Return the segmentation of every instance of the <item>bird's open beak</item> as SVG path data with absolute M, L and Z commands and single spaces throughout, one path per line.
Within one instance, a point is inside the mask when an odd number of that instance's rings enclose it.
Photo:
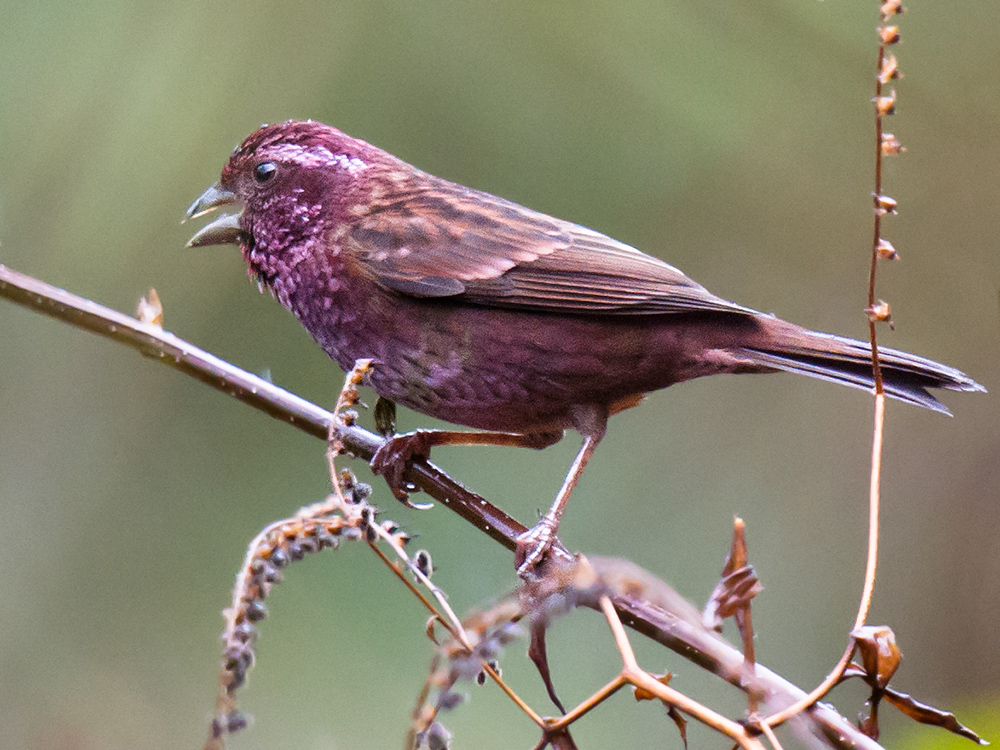
M 240 212 L 230 214 L 222 214 L 197 232 L 187 243 L 187 247 L 200 247 L 224 244 L 241 244 L 243 233 L 239 223 Z M 216 184 L 206 190 L 187 210 L 185 220 L 199 217 L 222 206 L 235 205 L 237 201 L 236 194 Z

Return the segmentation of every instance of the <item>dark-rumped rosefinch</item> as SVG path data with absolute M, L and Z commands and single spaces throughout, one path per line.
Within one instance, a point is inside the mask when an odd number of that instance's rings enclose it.
M 399 497 L 406 498 L 402 472 L 407 458 L 426 455 L 433 445 L 473 442 L 545 447 L 572 427 L 583 435 L 583 445 L 552 507 L 520 544 L 521 570 L 531 569 L 550 545 L 571 490 L 605 432 L 608 416 L 637 404 L 645 393 L 701 376 L 722 373 L 794 372 L 864 389 L 873 388 L 871 344 L 808 330 L 717 297 L 670 265 L 600 233 L 426 173 L 373 146 L 321 123 L 292 121 L 260 128 L 235 149 L 219 180 L 188 209 L 189 218 L 232 203 L 243 207 L 239 213 L 224 214 L 200 230 L 189 245 L 239 244 L 251 273 L 294 313 L 324 350 L 345 369 L 362 357 L 375 360 L 370 385 L 382 397 L 440 419 L 486 431 L 487 435 L 442 431 L 420 431 L 389 440 L 372 461 Z M 947 413 L 927 388 L 980 392 L 982 387 L 958 370 L 898 350 L 880 349 L 885 392 L 896 399 Z

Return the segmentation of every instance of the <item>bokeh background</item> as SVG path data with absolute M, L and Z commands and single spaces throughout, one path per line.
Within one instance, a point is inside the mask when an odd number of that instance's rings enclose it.
M 669 260 L 722 296 L 820 329 L 863 337 L 872 169 L 876 3 L 867 1 L 422 3 L 406 2 L 40 2 L 0 5 L 0 262 L 127 312 L 152 285 L 164 300 L 167 329 L 309 398 L 330 405 L 343 378 L 288 313 L 250 284 L 235 249 L 187 250 L 183 211 L 216 178 L 232 147 L 263 121 L 310 117 L 329 122 L 437 174 L 593 227 Z M 0 301 L 0 747 L 6 750 L 176 749 L 201 747 L 216 690 L 221 617 L 245 544 L 261 526 L 325 495 L 324 445 L 123 348 Z M 994 391 L 991 395 L 945 394 L 955 419 L 892 403 L 886 429 L 883 551 L 872 622 L 892 624 L 905 655 L 896 686 L 955 709 L 994 741 L 999 740 L 1000 500 L 1000 267 L 997 239 L 1000 7 L 989 1 L 914 3 L 902 22 L 900 103 L 890 126 L 909 151 L 887 167 L 886 186 L 902 207 L 884 230 L 904 259 L 880 269 L 879 295 L 890 301 L 898 327 L 882 341 L 961 367 Z M 752 559 L 766 587 L 754 610 L 759 658 L 803 687 L 817 683 L 842 650 L 859 595 L 864 565 L 871 399 L 803 377 L 710 378 L 653 395 L 642 407 L 618 417 L 572 501 L 561 535 L 573 550 L 631 557 L 701 604 L 718 577 L 735 513 L 747 519 Z M 257 720 L 233 748 L 399 748 L 431 655 L 422 610 L 359 544 L 294 565 L 273 595 L 243 705 Z M 510 557 L 442 508 L 420 513 L 403 509 L 376 483 L 378 501 L 434 554 L 438 580 L 459 612 L 484 603 L 516 585 Z M 442 449 L 436 462 L 526 522 L 549 503 L 579 443 L 575 435 L 548 451 Z M 563 699 L 573 703 L 611 678 L 617 661 L 602 621 L 588 611 L 557 622 L 549 641 Z M 663 712 L 622 695 L 577 726 L 580 746 L 681 747 Z M 531 747 L 538 735 L 494 688 L 470 689 L 472 702 L 446 717 L 460 747 Z M 639 645 L 646 667 L 676 672 L 675 686 L 739 716 L 743 699 L 672 654 Z M 544 712 L 551 711 L 518 643 L 504 658 L 505 675 Z M 946 735 L 897 721 L 885 710 L 888 747 L 939 747 Z M 833 698 L 852 717 L 865 695 L 849 686 Z M 700 747 L 727 744 L 701 732 Z M 402 428 L 430 422 L 407 413 Z

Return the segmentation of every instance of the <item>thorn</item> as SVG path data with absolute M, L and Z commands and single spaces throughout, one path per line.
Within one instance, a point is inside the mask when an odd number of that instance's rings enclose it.
M 883 300 L 879 300 L 873 306 L 864 309 L 868 317 L 870 322 L 887 322 L 891 330 L 894 330 L 894 325 L 891 316 L 889 304 Z
M 893 54 L 889 53 L 885 57 L 882 62 L 878 77 L 879 82 L 884 85 L 890 81 L 902 77 L 898 67 L 898 60 Z
M 882 136 L 881 148 L 882 154 L 886 156 L 891 155 L 896 155 L 904 153 L 906 150 L 895 137 L 892 133 L 883 133 Z
M 880 14 L 883 22 L 888 21 L 892 16 L 902 14 L 908 10 L 902 5 L 901 0 L 885 0 L 880 7 Z
M 882 215 L 891 214 L 895 215 L 898 213 L 896 200 L 887 195 L 874 195 L 875 209 L 876 214 L 881 216 Z
M 873 98 L 876 108 L 877 116 L 882 117 L 894 114 L 896 102 L 896 91 L 892 90 L 888 96 L 880 96 Z
M 880 238 L 877 245 L 877 252 L 879 257 L 886 260 L 898 260 L 899 257 L 898 253 L 892 244 L 887 240 Z
M 885 27 L 879 27 L 877 30 L 882 44 L 887 46 L 898 43 L 900 40 L 900 35 L 898 26 L 887 26 Z

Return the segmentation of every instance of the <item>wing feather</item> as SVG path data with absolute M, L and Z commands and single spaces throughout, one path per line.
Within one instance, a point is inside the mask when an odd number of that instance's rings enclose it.
M 590 229 L 537 212 L 501 198 L 418 172 L 407 177 L 398 174 L 389 191 L 392 200 L 376 201 L 347 228 L 342 240 L 349 253 L 380 285 L 406 295 L 428 297 L 452 297 L 477 305 L 584 314 L 661 314 L 711 310 L 746 313 L 755 312 L 715 296 L 673 266 Z

